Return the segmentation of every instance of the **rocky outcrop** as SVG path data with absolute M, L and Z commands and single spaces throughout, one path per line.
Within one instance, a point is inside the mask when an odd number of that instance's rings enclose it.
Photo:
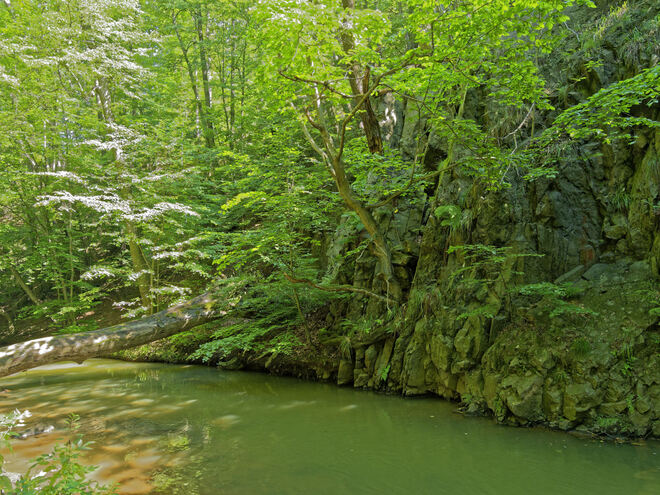
M 504 423 L 522 425 L 542 423 L 562 429 L 583 428 L 605 434 L 660 435 L 660 332 L 658 312 L 660 305 L 660 130 L 636 129 L 633 143 L 572 142 L 563 152 L 556 177 L 527 182 L 511 174 L 509 189 L 488 194 L 467 176 L 447 174 L 435 188 L 381 210 L 379 221 L 393 244 L 399 271 L 410 294 L 406 303 L 387 323 L 380 321 L 387 308 L 373 301 L 359 300 L 334 305 L 327 321 L 331 325 L 343 318 L 373 322 L 370 333 L 355 337 L 351 362 L 342 359 L 340 384 L 349 384 L 349 370 L 353 369 L 353 385 L 411 395 L 432 394 L 461 401 L 467 411 L 491 414 Z M 575 102 L 609 84 L 658 62 L 656 53 L 640 50 L 634 63 L 621 62 L 632 48 L 628 38 L 612 23 L 613 32 L 602 35 L 609 42 L 601 48 L 600 64 L 589 70 L 578 59 L 572 62 L 583 78 L 571 87 L 571 95 L 558 95 L 557 107 L 573 98 Z M 380 112 L 389 117 L 391 142 L 401 146 L 403 156 L 412 156 L 424 125 L 413 108 L 383 99 Z M 372 262 L 346 262 L 332 268 L 340 281 L 373 289 L 379 268 Z M 438 205 L 453 205 L 461 214 L 460 226 L 447 226 L 433 209 Z M 430 135 L 427 161 L 444 157 L 443 144 Z M 486 111 L 480 105 L 478 94 L 465 104 L 474 117 Z M 628 23 L 639 23 L 652 14 L 631 11 Z M 656 120 L 660 119 L 658 104 L 639 111 Z M 478 246 L 470 253 L 449 246 Z
M 493 194 L 469 176 L 453 171 L 428 188 L 421 188 L 373 211 L 391 249 L 395 272 L 407 297 L 402 307 L 389 307 L 380 300 L 360 296 L 331 304 L 324 325 L 344 338 L 342 350 L 319 347 L 289 356 L 251 356 L 248 352 L 232 361 L 232 367 L 248 367 L 407 395 L 433 394 L 460 402 L 467 412 L 492 415 L 500 422 L 517 425 L 545 424 L 559 429 L 583 429 L 607 435 L 660 436 L 660 131 L 646 128 L 634 129 L 634 142 L 568 142 L 561 154 L 556 175 L 528 182 L 512 171 L 507 177 L 511 186 Z M 602 5 L 599 11 L 580 10 L 581 21 L 599 27 L 596 33 L 573 31 L 566 43 L 577 46 L 571 60 L 547 59 L 544 67 L 557 109 L 572 105 L 612 83 L 659 62 L 660 31 L 647 29 L 641 39 L 629 36 L 633 26 L 645 26 L 660 13 L 660 9 L 643 2 L 628 2 L 623 13 Z M 429 133 L 415 106 L 385 93 L 378 103 L 384 138 L 407 159 L 426 148 L 423 166 L 432 171 L 447 154 L 446 143 Z M 379 264 L 369 255 L 344 256 L 347 251 L 354 252 L 365 235 L 348 214 L 327 244 L 327 278 L 375 291 L 382 290 Z M 484 123 L 491 113 L 477 93 L 468 95 L 465 114 Z M 557 112 L 536 115 L 537 130 L 553 120 Z M 660 109 L 658 105 L 635 110 L 659 121 Z M 449 206 L 460 221 L 447 223 L 440 205 Z M 488 124 L 512 128 L 519 124 L 505 121 Z M 524 129 L 521 142 L 533 131 Z

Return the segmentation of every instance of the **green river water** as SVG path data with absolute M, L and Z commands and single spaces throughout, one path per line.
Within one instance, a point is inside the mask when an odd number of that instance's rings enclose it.
M 49 450 L 56 441 L 66 436 L 65 417 L 73 411 L 81 416 L 81 432 L 96 443 L 85 460 L 100 467 L 93 476 L 101 481 L 118 481 L 124 494 L 158 493 L 195 495 L 251 494 L 388 494 L 607 495 L 660 494 L 660 442 L 644 442 L 638 446 L 579 439 L 565 433 L 498 426 L 488 419 L 463 417 L 454 412 L 455 405 L 433 398 L 411 400 L 256 373 L 224 372 L 203 367 L 129 363 L 92 359 L 81 366 L 65 364 L 45 367 L 0 380 L 0 413 L 28 409 L 33 415 L 27 427 L 54 425 L 56 431 L 14 441 L 14 452 L 7 456 L 6 470 L 17 471 L 27 468 L 27 459 Z

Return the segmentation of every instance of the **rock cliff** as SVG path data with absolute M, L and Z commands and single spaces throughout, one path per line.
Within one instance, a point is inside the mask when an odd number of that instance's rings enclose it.
M 328 329 L 349 323 L 361 328 L 334 353 L 326 348 L 313 355 L 259 357 L 244 355 L 230 364 L 235 367 L 250 367 L 314 378 L 337 380 L 341 384 L 408 395 L 433 394 L 459 402 L 468 413 L 493 415 L 498 421 L 518 425 L 543 424 L 562 429 L 583 429 L 607 435 L 660 436 L 660 130 L 634 129 L 634 142 L 574 141 L 562 148 L 556 175 L 529 182 L 512 170 L 506 177 L 511 186 L 494 192 L 457 171 L 441 175 L 439 181 L 375 210 L 376 218 L 391 244 L 396 273 L 408 297 L 400 307 L 386 307 L 382 301 L 359 297 L 331 304 L 324 322 Z M 555 111 L 534 112 L 534 123 L 524 115 L 494 116 L 477 92 L 466 95 L 465 114 L 507 135 L 524 121 L 519 137 L 521 143 L 553 121 L 560 110 L 581 101 L 610 84 L 636 74 L 660 61 L 660 6 L 655 2 L 640 1 L 617 4 L 602 1 L 598 9 L 574 11 L 563 48 L 539 63 L 547 79 Z M 428 147 L 424 164 L 431 172 L 447 154 L 447 144 L 428 132 L 414 105 L 388 95 L 382 95 L 379 104 L 384 133 L 390 145 L 407 157 L 413 156 L 421 138 Z M 327 271 L 335 281 L 377 290 L 379 267 L 373 256 L 347 257 L 341 255 L 358 244 L 361 232 L 346 217 L 327 244 Z M 658 103 L 637 111 L 659 121 Z

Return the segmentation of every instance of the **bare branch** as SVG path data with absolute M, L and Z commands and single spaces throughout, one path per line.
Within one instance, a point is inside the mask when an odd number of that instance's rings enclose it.
M 299 76 L 293 75 L 288 74 L 281 69 L 278 70 L 279 75 L 291 81 L 296 82 L 301 82 L 314 85 L 321 86 L 325 88 L 331 92 L 345 98 L 352 99 L 353 95 L 348 94 L 341 91 L 332 86 L 331 81 L 324 81 L 307 78 Z M 335 81 L 339 82 L 340 80 Z

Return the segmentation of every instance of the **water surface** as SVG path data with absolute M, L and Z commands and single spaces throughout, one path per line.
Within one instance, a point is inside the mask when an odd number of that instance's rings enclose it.
M 660 443 L 651 441 L 637 446 L 578 439 L 564 433 L 497 426 L 490 419 L 466 418 L 453 412 L 456 406 L 436 399 L 404 399 L 316 383 L 246 372 L 224 372 L 203 367 L 129 363 L 92 359 L 81 366 L 72 364 L 44 367 L 0 381 L 0 413 L 26 408 L 33 413 L 29 426 L 55 426 L 55 431 L 14 442 L 14 453 L 7 456 L 6 469 L 17 471 L 27 468 L 28 459 L 50 450 L 56 441 L 66 437 L 65 417 L 73 411 L 81 416 L 81 432 L 96 443 L 85 460 L 99 466 L 94 479 L 120 482 L 122 494 L 156 493 L 196 495 L 244 494 L 453 494 L 517 495 L 542 494 L 657 495 L 660 491 Z

